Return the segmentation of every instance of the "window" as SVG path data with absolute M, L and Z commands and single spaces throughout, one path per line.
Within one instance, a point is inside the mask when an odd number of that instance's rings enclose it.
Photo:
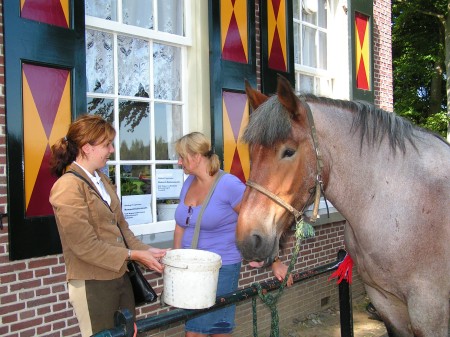
M 296 83 L 296 92 L 307 92 L 316 94 L 330 96 L 332 92 L 332 78 L 329 70 L 328 59 L 328 53 L 329 35 L 328 31 L 329 19 L 329 6 L 327 0 L 293 0 L 293 7 L 294 50 L 294 56 Z
M 86 0 L 86 59 L 87 81 L 87 112 L 101 115 L 115 126 L 117 133 L 115 140 L 115 151 L 104 171 L 116 185 L 125 215 L 135 234 L 148 234 L 169 231 L 174 228 L 173 216 L 158 208 L 178 202 L 178 197 L 184 177 L 182 170 L 178 167 L 174 144 L 175 140 L 182 136 L 187 129 L 186 94 L 183 86 L 184 70 L 186 66 L 186 52 L 189 41 L 185 16 L 186 4 L 183 0 Z

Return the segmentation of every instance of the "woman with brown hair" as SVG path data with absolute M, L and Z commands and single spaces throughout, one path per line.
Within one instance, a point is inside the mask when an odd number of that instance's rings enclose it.
M 166 250 L 153 248 L 143 243 L 135 237 L 123 215 L 119 198 L 114 187 L 107 176 L 100 171 L 106 164 L 109 157 L 114 151 L 112 143 L 116 133 L 113 127 L 98 115 L 84 115 L 70 125 L 67 135 L 56 142 L 52 147 L 51 169 L 53 174 L 59 177 L 51 190 L 50 199 L 54 212 L 63 249 L 67 275 L 69 298 L 78 319 L 82 336 L 90 336 L 100 331 L 114 327 L 113 317 L 117 310 L 126 308 L 135 316 L 135 305 L 132 287 L 127 273 L 127 261 L 134 260 L 159 273 L 164 270 L 159 260 L 165 255 Z

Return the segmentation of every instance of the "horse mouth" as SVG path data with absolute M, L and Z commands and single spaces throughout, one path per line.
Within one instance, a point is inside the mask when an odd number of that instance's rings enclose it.
M 253 234 L 246 239 L 242 241 L 238 241 L 237 244 L 243 258 L 248 261 L 253 261 L 258 263 L 266 261 L 267 259 L 278 255 L 279 246 L 279 242 L 280 236 L 278 235 L 274 236 L 272 240 L 266 237 L 264 237 L 258 234 Z

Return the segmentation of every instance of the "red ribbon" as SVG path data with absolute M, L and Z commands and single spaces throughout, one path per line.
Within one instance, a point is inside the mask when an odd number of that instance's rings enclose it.
M 352 275 L 353 261 L 349 254 L 347 253 L 344 259 L 340 262 L 337 270 L 333 273 L 331 275 L 328 280 L 330 280 L 334 278 L 337 278 L 337 284 L 339 284 L 345 278 L 350 285 L 352 282 Z

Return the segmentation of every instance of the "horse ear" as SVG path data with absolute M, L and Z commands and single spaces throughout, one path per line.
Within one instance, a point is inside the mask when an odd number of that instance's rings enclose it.
M 249 80 L 245 80 L 245 90 L 250 104 L 253 109 L 254 110 L 258 108 L 261 104 L 265 102 L 268 98 L 267 96 L 258 91 L 253 89 L 248 81 Z
M 298 108 L 300 105 L 300 101 L 290 83 L 284 76 L 278 75 L 277 91 L 277 95 L 280 102 L 292 115 L 294 117 L 298 115 Z

